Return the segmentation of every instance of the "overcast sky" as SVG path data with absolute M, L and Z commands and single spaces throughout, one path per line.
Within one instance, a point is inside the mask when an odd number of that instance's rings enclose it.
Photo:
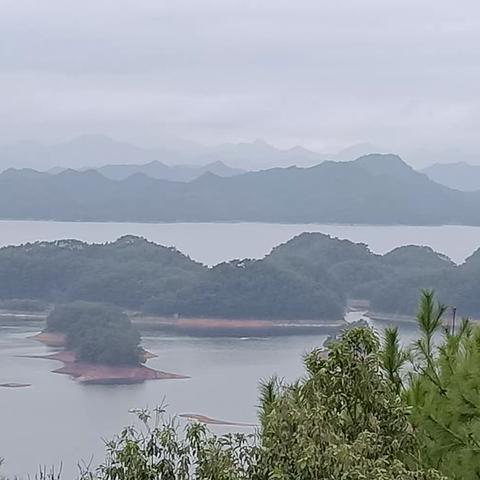
M 103 133 L 125 140 L 154 145 L 167 136 L 181 137 L 212 144 L 227 141 L 248 141 L 259 137 L 283 147 L 299 144 L 321 151 L 331 151 L 363 141 L 396 149 L 459 149 L 480 153 L 480 1 L 413 0 L 257 0 L 188 0 L 0 0 L 0 143 L 9 143 L 23 138 L 53 142 L 84 133 Z

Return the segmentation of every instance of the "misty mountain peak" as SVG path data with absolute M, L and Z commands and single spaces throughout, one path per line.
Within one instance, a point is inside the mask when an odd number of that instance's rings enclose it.
M 23 168 L 19 169 L 15 168 L 8 168 L 0 174 L 1 177 L 6 178 L 35 178 L 48 175 L 47 173 L 42 172 L 29 168 Z
M 361 157 L 353 161 L 352 163 L 357 165 L 375 175 L 382 175 L 402 177 L 415 175 L 419 175 L 414 169 L 401 159 L 401 157 L 395 154 L 387 154 L 373 153 Z
M 285 151 L 295 154 L 310 154 L 314 153 L 304 147 L 300 145 L 296 145 Z
M 205 168 L 212 168 L 221 167 L 219 168 L 227 167 L 227 165 L 221 160 L 217 160 L 205 165 Z
M 223 177 L 220 176 L 215 174 L 210 171 L 207 171 L 201 175 L 197 178 L 191 181 L 190 183 L 192 184 L 196 184 L 209 183 L 213 181 L 221 180 Z

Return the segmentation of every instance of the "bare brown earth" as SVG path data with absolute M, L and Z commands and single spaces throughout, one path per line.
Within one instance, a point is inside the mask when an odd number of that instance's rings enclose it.
M 79 382 L 85 384 L 125 384 L 142 383 L 147 380 L 184 379 L 189 377 L 182 375 L 155 370 L 145 366 L 113 366 L 109 365 L 93 364 L 85 362 L 77 362 L 74 353 L 66 350 L 44 356 L 34 357 L 52 360 L 57 360 L 63 363 L 63 366 L 52 371 L 55 373 L 69 375 L 74 378 Z
M 247 320 L 236 320 L 218 319 L 196 318 L 182 318 L 175 323 L 180 327 L 191 327 L 216 328 L 230 328 L 234 329 L 239 328 L 254 328 L 271 327 L 275 325 L 274 321 L 262 320 L 255 320 L 251 319 Z
M 314 320 L 291 321 L 246 319 L 204 318 L 179 318 L 156 316 L 145 316 L 141 314 L 130 315 L 131 320 L 140 328 L 147 328 L 172 331 L 176 333 L 198 336 L 261 336 L 303 334 L 317 334 L 330 333 L 345 325 L 343 320 L 327 322 L 321 322 Z
M 65 350 L 48 355 L 34 357 L 53 360 L 57 360 L 63 363 L 63 366 L 53 371 L 55 373 L 70 375 L 79 382 L 85 384 L 123 384 L 142 383 L 147 380 L 184 379 L 190 377 L 182 375 L 156 370 L 142 365 L 138 366 L 118 366 L 95 364 L 77 361 L 74 352 Z M 65 346 L 65 335 L 57 332 L 41 332 L 31 338 L 53 347 L 59 348 Z M 147 360 L 156 356 L 150 352 L 144 351 L 144 358 Z
M 144 366 L 116 366 L 93 364 L 82 362 L 77 362 L 74 353 L 69 351 L 63 351 L 48 355 L 42 358 L 61 361 L 64 365 L 60 368 L 53 371 L 55 373 L 70 375 L 81 383 L 90 384 L 120 384 L 141 383 L 147 380 L 180 379 L 189 377 L 172 373 L 155 370 Z
M 185 418 L 190 420 L 194 420 L 205 424 L 214 425 L 234 426 L 255 427 L 255 424 L 245 423 L 234 422 L 222 420 L 214 419 L 204 415 L 189 413 L 185 413 L 180 415 L 180 417 Z
M 241 328 L 247 329 L 252 328 L 280 327 L 291 324 L 300 325 L 332 326 L 336 325 L 343 324 L 343 321 L 320 322 L 317 320 L 299 320 L 295 321 L 275 320 L 241 319 L 213 318 L 202 318 L 198 317 L 194 318 L 180 318 L 156 316 L 137 315 L 131 315 L 131 321 L 137 324 L 152 326 L 159 325 L 163 325 L 167 326 L 172 325 L 180 327 L 199 327 L 215 329 L 216 328 L 230 328 L 234 329 Z

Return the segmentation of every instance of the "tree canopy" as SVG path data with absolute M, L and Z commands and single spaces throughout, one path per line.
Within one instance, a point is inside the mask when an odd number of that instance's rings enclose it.
M 47 319 L 47 329 L 52 331 L 61 332 L 66 334 L 67 347 L 75 352 L 77 360 L 92 363 L 120 365 L 138 365 L 142 359 L 140 345 L 140 335 L 138 331 L 132 324 L 128 316 L 116 307 L 110 305 L 90 303 L 78 301 L 70 304 L 58 305 L 49 315 Z

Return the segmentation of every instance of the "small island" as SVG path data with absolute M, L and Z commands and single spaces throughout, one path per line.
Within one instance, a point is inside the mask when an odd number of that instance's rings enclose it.
M 10 389 L 23 388 L 30 387 L 31 385 L 32 384 L 22 383 L 13 382 L 10 382 L 6 383 L 0 383 L 0 387 L 3 388 L 12 388 Z
M 78 301 L 73 303 L 56 306 L 48 316 L 46 329 L 34 338 L 50 346 L 66 348 L 64 350 L 41 358 L 61 361 L 64 365 L 53 372 L 70 375 L 83 384 L 121 384 L 140 383 L 146 380 L 189 378 L 184 376 L 148 368 L 143 364 L 153 355 L 141 348 L 140 343 L 141 338 L 139 332 L 132 324 L 128 316 L 120 309 L 114 306 L 103 304 Z

